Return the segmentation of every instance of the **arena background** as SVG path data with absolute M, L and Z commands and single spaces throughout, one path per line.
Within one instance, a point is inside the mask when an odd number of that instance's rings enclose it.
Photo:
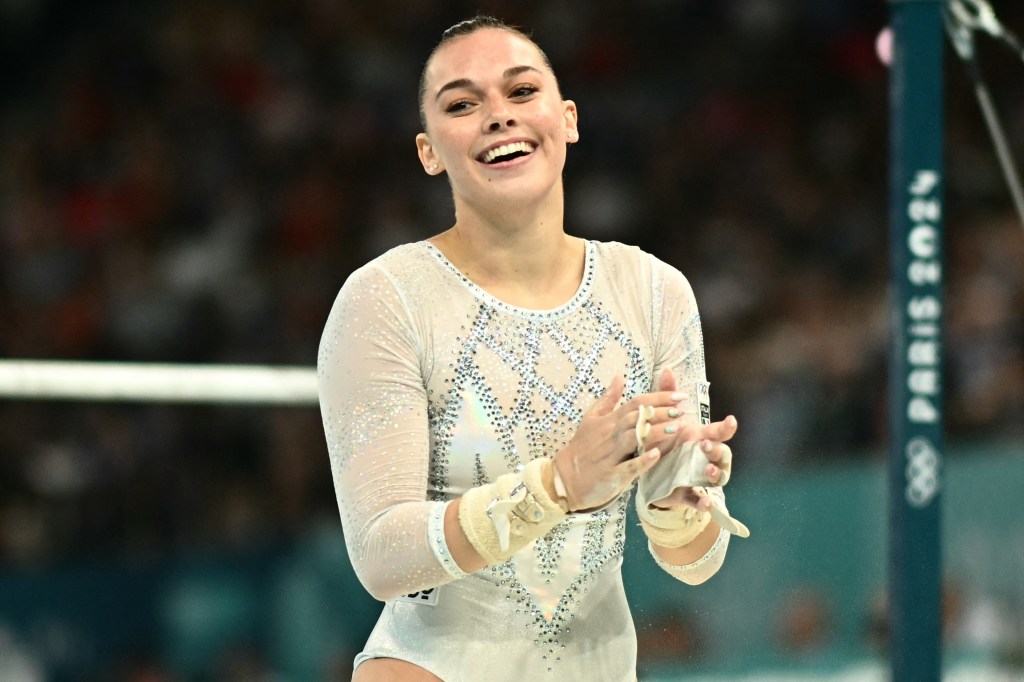
M 663 577 L 633 536 L 624 570 L 638 625 L 644 680 L 751 679 L 884 679 L 885 657 L 888 82 L 873 45 L 888 16 L 885 4 L 848 0 L 442 2 L 438 0 L 138 1 L 17 0 L 0 4 L 0 358 L 312 365 L 325 316 L 347 272 L 393 245 L 427 236 L 450 225 L 451 207 L 445 182 L 424 176 L 415 157 L 416 83 L 422 61 L 444 27 L 481 9 L 533 30 L 581 113 L 581 143 L 571 148 L 566 176 L 568 229 L 578 235 L 638 244 L 684 271 L 696 290 L 702 313 L 715 416 L 739 415 L 731 506 L 753 529 L 752 539 L 734 542 L 722 573 L 704 586 L 689 589 Z M 318 411 L 302 407 L 144 405 L 8 399 L 0 401 L 0 680 L 342 680 L 380 607 L 362 591 L 347 565 Z M 946 298 L 945 661 L 950 679 L 1017 679 L 1024 674 L 1024 505 L 1024 238 L 968 81 L 951 54 L 947 70 Z M 1024 65 L 984 43 L 980 58 L 1017 159 L 1024 159 Z M 993 4 L 1004 24 L 1024 33 L 1024 6 L 1007 0 Z

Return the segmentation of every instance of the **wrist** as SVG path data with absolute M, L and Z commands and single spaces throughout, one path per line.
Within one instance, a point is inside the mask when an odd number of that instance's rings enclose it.
M 672 549 L 687 545 L 698 537 L 710 524 L 712 520 L 710 514 L 699 511 L 691 507 L 682 506 L 668 509 L 656 508 L 649 508 L 645 510 L 638 510 L 638 515 L 645 532 L 652 543 L 660 547 Z
M 545 491 L 551 500 L 557 504 L 565 513 L 569 513 L 573 510 L 570 508 L 567 491 L 559 474 L 556 463 L 554 459 L 550 459 L 545 462 L 545 466 L 541 469 L 541 480 Z
M 467 540 L 479 556 L 489 565 L 503 562 L 534 540 L 546 534 L 564 518 L 566 513 L 550 495 L 543 482 L 544 471 L 550 466 L 550 459 L 538 458 L 512 472 L 499 476 L 493 483 L 471 488 L 461 497 L 458 509 L 458 520 Z

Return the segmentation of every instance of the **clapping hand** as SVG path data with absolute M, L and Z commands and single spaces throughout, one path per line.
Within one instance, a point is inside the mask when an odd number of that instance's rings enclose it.
M 736 433 L 737 423 L 735 417 L 705 425 L 694 423 L 693 416 L 685 414 L 683 406 L 686 396 L 678 392 L 674 375 L 667 368 L 658 379 L 658 391 L 636 396 L 619 406 L 625 387 L 623 376 L 617 376 L 602 396 L 586 411 L 576 432 L 568 445 L 555 455 L 554 467 L 566 489 L 569 508 L 574 511 L 596 508 L 615 498 L 641 474 L 655 465 L 663 455 L 686 442 L 698 442 L 708 461 L 703 473 L 711 485 L 723 485 L 731 472 L 732 451 L 726 443 Z M 658 504 L 668 506 L 686 504 L 705 511 L 712 503 L 707 496 L 696 494 L 693 488 L 680 488 Z

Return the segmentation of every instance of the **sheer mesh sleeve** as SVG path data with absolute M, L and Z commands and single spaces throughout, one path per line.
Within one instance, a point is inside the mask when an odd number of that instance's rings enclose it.
M 442 523 L 444 502 L 427 501 L 427 476 L 430 445 L 426 393 L 421 368 L 421 336 L 397 288 L 383 269 L 371 265 L 354 272 L 342 288 L 330 314 L 319 346 L 318 369 L 320 403 L 336 494 L 351 562 L 362 584 L 376 599 L 385 600 L 449 582 L 458 572 L 443 548 L 443 525 L 438 545 L 438 523 Z
M 701 557 L 689 564 L 677 565 L 670 564 L 659 557 L 648 541 L 648 548 L 659 567 L 678 580 L 690 585 L 697 585 L 703 583 L 717 573 L 724 562 L 731 536 L 726 530 L 722 529 L 712 547 Z M 724 495 L 720 487 L 708 488 L 708 493 L 718 498 L 724 504 Z
M 653 375 L 655 382 L 665 368 L 671 368 L 676 380 L 677 390 L 685 395 L 683 422 L 700 423 L 702 401 L 698 396 L 707 392 L 706 368 L 701 323 L 695 296 L 689 283 L 679 271 L 652 257 L 653 265 L 653 308 L 655 355 L 656 361 Z M 687 567 L 672 567 L 659 559 L 657 564 L 678 579 L 693 584 L 709 579 L 722 566 L 730 537 L 728 533 L 724 533 L 706 555 Z M 724 502 L 724 494 L 720 487 L 707 489 Z
M 694 423 L 699 423 L 698 385 L 706 382 L 705 358 L 701 323 L 696 301 L 690 284 L 678 270 L 652 258 L 655 262 L 652 285 L 654 290 L 653 301 L 655 357 L 654 381 L 665 368 L 671 368 L 675 376 L 678 390 L 686 396 L 684 404 L 684 419 Z

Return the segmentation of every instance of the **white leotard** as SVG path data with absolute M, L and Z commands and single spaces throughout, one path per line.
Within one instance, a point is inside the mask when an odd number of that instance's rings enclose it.
M 499 301 L 466 279 L 428 242 L 396 247 L 352 274 L 337 297 L 322 338 L 319 360 L 321 406 L 343 527 L 352 564 L 366 589 L 387 604 L 356 665 L 373 656 L 410 660 L 448 682 L 495 682 L 533 680 L 633 682 L 636 668 L 636 636 L 620 577 L 629 490 L 598 513 L 574 515 L 506 562 L 465 576 L 448 555 L 443 533 L 443 512 L 447 502 L 535 457 L 550 457 L 569 441 L 583 413 L 618 373 L 626 377 L 626 398 L 652 390 L 652 382 L 666 366 L 672 368 L 681 391 L 693 398 L 685 413 L 697 420 L 697 387 L 706 377 L 700 322 L 692 290 L 680 272 L 636 248 L 614 243 L 587 242 L 585 274 L 574 298 L 554 310 L 524 310 Z M 724 534 L 706 557 L 684 568 L 658 564 L 684 582 L 699 582 L 718 570 L 725 555 L 729 535 Z

